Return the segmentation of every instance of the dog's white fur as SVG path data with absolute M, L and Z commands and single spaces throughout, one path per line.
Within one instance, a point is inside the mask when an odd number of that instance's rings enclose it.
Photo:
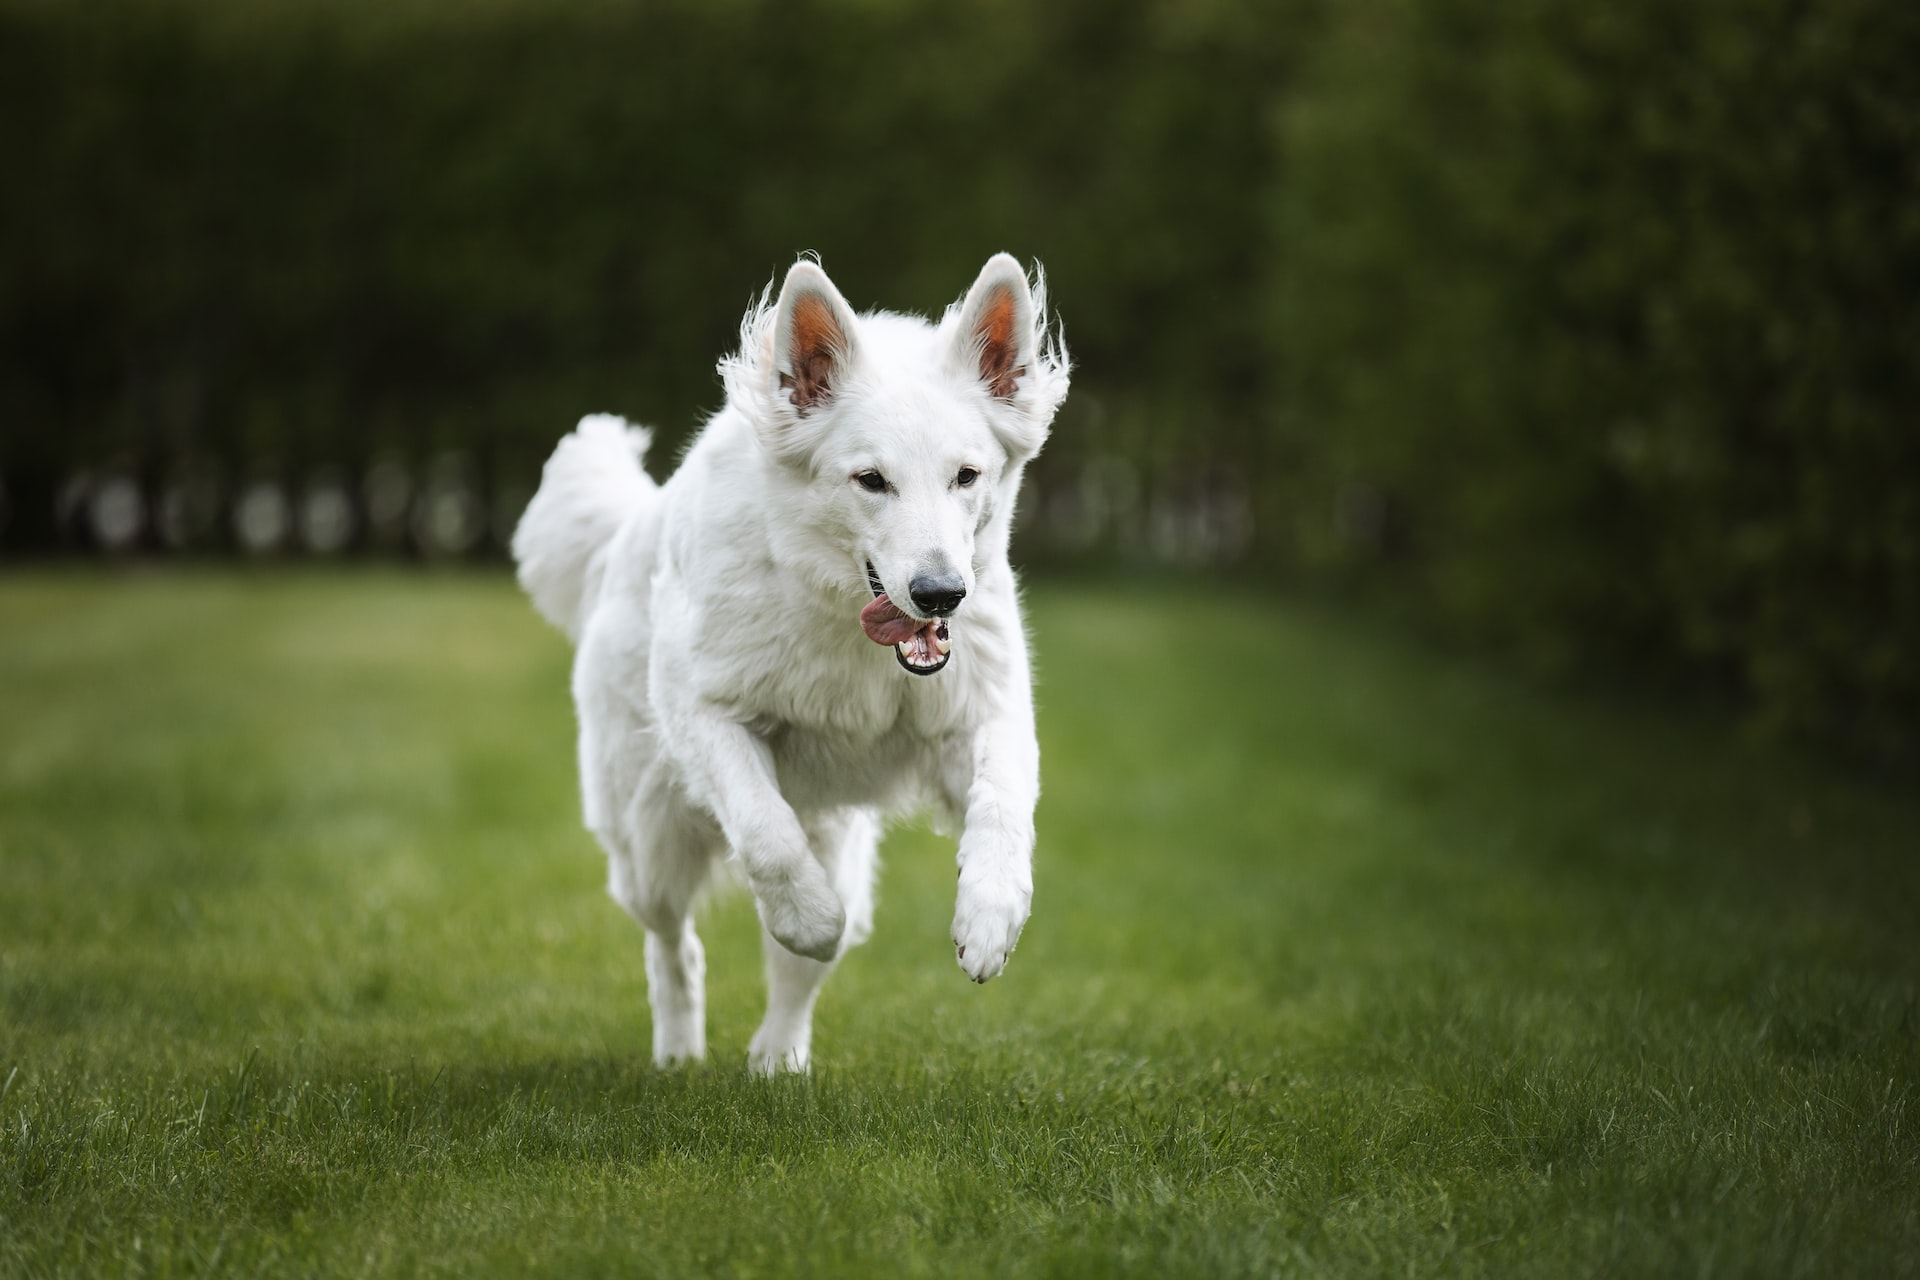
M 938 323 L 882 312 L 856 316 L 818 265 L 803 259 L 744 319 L 740 352 L 720 362 L 728 397 L 664 486 L 640 469 L 648 433 L 611 416 L 589 416 L 558 445 L 512 542 L 521 581 L 542 613 L 578 644 L 573 676 L 585 823 L 609 854 L 611 894 L 643 927 L 656 1064 L 704 1058 L 704 955 L 689 914 L 696 894 L 729 850 L 744 872 L 762 919 L 769 1009 L 748 1050 L 756 1072 L 807 1069 L 814 998 L 838 957 L 870 934 L 876 849 L 885 818 L 925 807 L 962 823 L 953 940 L 961 969 L 981 983 L 1001 972 L 1029 914 L 1038 764 L 1027 648 L 1006 547 L 1024 465 L 1040 448 L 1068 385 L 1068 359 L 1047 317 L 1043 282 L 1001 253 Z M 934 676 L 913 675 L 862 631 L 860 611 L 873 600 L 869 563 L 892 602 L 920 621 L 908 589 L 916 574 L 958 570 L 967 593 L 951 622 L 952 659 Z

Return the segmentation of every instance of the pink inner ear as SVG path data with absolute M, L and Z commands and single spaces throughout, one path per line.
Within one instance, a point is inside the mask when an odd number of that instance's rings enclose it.
M 1024 368 L 1016 365 L 1015 320 L 1015 299 L 1011 289 L 999 288 L 989 296 L 974 330 L 980 344 L 979 374 L 993 396 L 1006 401 L 1012 398 Z
M 803 411 L 830 398 L 836 361 L 845 348 L 845 336 L 828 300 L 810 292 L 799 297 L 793 305 L 790 355 L 791 375 L 781 375 L 781 386 L 791 391 L 790 401 Z

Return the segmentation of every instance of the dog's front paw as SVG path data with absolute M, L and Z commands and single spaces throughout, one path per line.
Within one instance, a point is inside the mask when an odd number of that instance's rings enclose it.
M 1031 899 L 1031 886 L 1006 879 L 970 880 L 962 876 L 952 930 L 957 963 L 975 983 L 983 983 L 1002 972 L 1028 918 Z
M 755 896 L 763 924 L 778 943 L 794 954 L 824 962 L 833 960 L 838 953 L 846 925 L 845 908 L 817 864 L 808 861 L 805 872 L 771 887 L 755 886 Z

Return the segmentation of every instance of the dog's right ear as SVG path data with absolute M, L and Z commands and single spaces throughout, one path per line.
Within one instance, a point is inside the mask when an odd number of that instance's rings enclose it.
M 847 303 L 818 264 L 804 259 L 790 268 L 774 301 L 770 285 L 743 318 L 739 351 L 720 360 L 719 368 L 730 405 L 748 417 L 765 449 L 782 462 L 801 466 L 811 455 L 820 435 L 820 412 L 846 389 L 858 351 L 855 316 Z
M 788 271 L 775 307 L 771 372 L 777 380 L 775 402 L 787 404 L 801 417 L 831 401 L 851 365 L 854 352 L 854 319 L 851 309 L 819 265 L 803 259 Z

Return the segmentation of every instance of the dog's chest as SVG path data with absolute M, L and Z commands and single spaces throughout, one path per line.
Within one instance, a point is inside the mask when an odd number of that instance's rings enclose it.
M 958 720 L 945 690 L 908 683 L 945 677 L 914 678 L 901 671 L 884 671 L 861 678 L 813 685 L 805 695 L 789 699 L 783 713 L 762 716 L 758 728 L 773 752 L 783 792 L 797 805 L 859 804 L 892 807 L 915 805 L 939 776 L 958 737 Z
M 851 804 L 895 808 L 917 805 L 938 776 L 941 744 L 897 726 L 876 737 L 859 739 L 789 725 L 777 727 L 768 735 L 782 792 L 797 807 L 835 806 Z

